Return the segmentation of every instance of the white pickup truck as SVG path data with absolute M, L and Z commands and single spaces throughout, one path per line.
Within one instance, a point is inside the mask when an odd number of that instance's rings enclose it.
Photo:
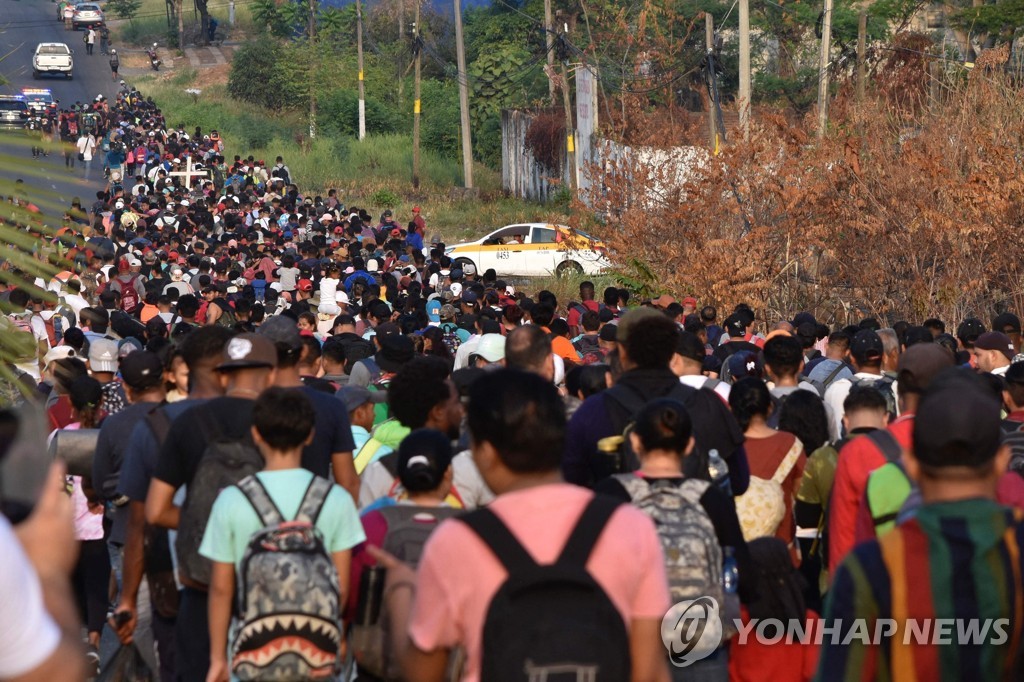
M 73 76 L 73 63 L 72 50 L 64 43 L 39 43 L 35 51 L 32 63 L 34 79 L 38 79 L 44 74 L 53 74 L 64 75 L 71 80 Z

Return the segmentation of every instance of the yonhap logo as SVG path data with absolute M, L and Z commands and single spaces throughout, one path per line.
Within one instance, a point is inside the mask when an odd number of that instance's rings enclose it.
M 712 654 L 722 642 L 723 632 L 717 599 L 706 596 L 702 596 L 695 599 L 677 603 L 664 615 L 661 626 L 661 635 L 672 664 L 678 667 L 685 667 Z

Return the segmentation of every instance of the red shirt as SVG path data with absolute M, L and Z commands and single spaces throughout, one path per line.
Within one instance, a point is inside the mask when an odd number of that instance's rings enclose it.
M 785 457 L 792 447 L 796 438 L 790 433 L 781 431 L 769 437 L 763 438 L 747 438 L 744 443 L 750 474 L 767 480 L 772 478 Z M 796 492 L 803 475 L 803 471 L 806 464 L 806 454 L 802 452 L 790 472 L 782 483 L 787 511 L 774 536 L 789 544 L 795 536 L 795 526 L 792 509 Z
M 856 539 L 856 522 L 865 491 L 868 478 L 872 472 L 887 462 L 886 457 L 870 439 L 857 437 L 847 443 L 840 452 L 829 507 L 829 572 L 833 573 L 847 553 L 854 547 Z M 910 451 L 912 447 L 913 413 L 906 413 L 889 424 L 888 429 L 904 451 Z
M 808 609 L 804 625 L 808 633 L 807 644 L 796 641 L 789 642 L 785 639 L 778 643 L 772 645 L 759 643 L 755 635 L 756 628 L 751 630 L 744 644 L 739 644 L 739 636 L 734 637 L 730 643 L 729 660 L 729 678 L 731 682 L 804 682 L 813 678 L 817 665 L 821 646 L 813 643 L 815 638 L 809 633 L 815 633 L 818 627 L 818 615 Z M 741 618 L 745 625 L 749 623 L 750 619 L 746 606 L 741 608 Z

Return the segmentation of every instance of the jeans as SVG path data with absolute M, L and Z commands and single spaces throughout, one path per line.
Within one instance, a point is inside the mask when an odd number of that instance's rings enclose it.
M 84 167 L 83 179 L 88 179 L 90 174 L 92 159 L 87 158 L 83 161 Z M 72 167 L 74 165 L 72 161 Z
M 208 612 L 208 593 L 185 586 L 181 593 L 175 633 L 177 676 L 178 682 L 195 682 L 205 680 L 208 672 L 210 652 Z
M 151 623 L 152 635 L 156 645 L 156 651 L 159 662 L 159 676 L 160 682 L 176 682 L 177 661 L 176 652 L 176 620 L 172 618 L 164 618 L 152 608 L 152 619 Z
M 729 682 L 728 655 L 727 646 L 722 646 L 709 656 L 686 667 L 677 667 L 669 663 L 671 679 L 675 682 Z

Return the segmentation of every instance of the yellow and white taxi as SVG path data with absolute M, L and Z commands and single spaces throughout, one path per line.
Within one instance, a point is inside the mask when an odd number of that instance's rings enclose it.
M 526 223 L 505 226 L 476 241 L 448 246 L 445 253 L 460 267 L 473 264 L 479 274 L 493 268 L 499 275 L 538 276 L 578 273 L 597 276 L 611 267 L 602 242 L 578 230 L 562 225 L 542 223 Z

